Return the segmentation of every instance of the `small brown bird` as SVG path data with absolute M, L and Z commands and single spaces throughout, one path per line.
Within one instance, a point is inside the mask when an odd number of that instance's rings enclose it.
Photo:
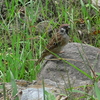
M 39 64 L 42 60 L 43 59 L 47 56 L 53 53 L 50 52 L 56 53 L 55 54 L 59 53 L 64 46 L 68 43 L 69 39 L 68 32 L 70 28 L 71 27 L 67 24 L 63 24 L 59 27 L 59 31 L 53 36 L 52 37 L 47 45 L 45 50 L 44 51 L 41 56 L 35 64 L 35 66 Z

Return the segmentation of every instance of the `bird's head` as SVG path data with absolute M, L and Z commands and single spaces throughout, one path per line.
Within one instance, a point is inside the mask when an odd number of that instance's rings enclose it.
M 62 34 L 68 34 L 69 32 L 70 26 L 67 24 L 62 24 L 59 28 L 59 32 Z

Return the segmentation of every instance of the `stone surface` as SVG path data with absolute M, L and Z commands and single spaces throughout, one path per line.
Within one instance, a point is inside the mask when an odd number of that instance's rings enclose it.
M 90 66 L 94 69 L 94 72 L 100 72 L 100 49 L 96 48 L 95 47 L 83 44 L 75 43 L 70 43 L 66 45 L 63 49 L 64 53 L 58 55 L 61 57 L 67 59 L 68 62 L 74 65 L 84 71 L 90 75 L 91 75 Z M 90 82 L 90 79 L 88 78 L 80 72 L 78 71 L 74 68 L 68 64 L 61 60 L 50 60 L 46 62 L 45 67 L 44 65 L 39 75 L 39 80 L 43 78 L 44 76 L 44 79 L 49 79 L 58 83 L 58 84 L 62 84 L 62 85 L 66 83 L 67 85 L 68 83 L 68 76 L 70 80 L 71 85 L 72 84 L 74 85 L 72 86 L 77 86 L 87 84 Z M 50 57 L 51 56 L 47 57 L 49 59 Z
M 29 89 L 22 90 L 22 95 L 20 100 L 44 100 L 43 95 L 43 88 L 37 88 L 39 89 L 35 88 L 27 88 Z M 49 90 L 50 92 L 50 88 L 45 88 L 46 92 L 47 91 Z
M 51 26 L 49 21 L 43 21 L 41 22 L 36 25 L 36 33 L 40 34 L 43 33 L 41 34 L 45 33 L 49 33 L 50 31 L 54 31 L 52 29 L 54 28 Z
M 95 6 L 96 5 L 100 7 L 100 0 L 92 0 L 92 2 Z

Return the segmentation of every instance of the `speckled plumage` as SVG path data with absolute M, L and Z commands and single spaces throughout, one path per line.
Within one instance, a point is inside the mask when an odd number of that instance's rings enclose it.
M 63 47 L 68 43 L 69 39 L 68 33 L 69 27 L 69 25 L 67 24 L 63 24 L 59 27 L 59 31 L 53 36 L 52 37 L 48 43 L 44 51 L 41 56 L 35 64 L 35 66 L 39 64 L 41 62 L 43 58 L 51 54 L 50 52 L 56 53 L 56 54 L 60 52 Z

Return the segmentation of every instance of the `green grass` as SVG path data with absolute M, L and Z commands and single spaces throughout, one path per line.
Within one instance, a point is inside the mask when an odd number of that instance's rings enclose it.
M 65 3 L 62 1 L 54 3 L 53 0 L 49 1 L 50 0 L 44 0 L 47 1 L 43 4 L 41 0 L 34 0 L 36 1 L 28 0 L 12 0 L 12 2 L 8 2 L 8 0 L 5 0 L 4 5 L 5 3 L 6 9 L 6 18 L 3 17 L 3 15 L 0 15 L 1 18 L 0 23 L 0 78 L 1 82 L 11 82 L 11 72 L 15 80 L 16 79 L 24 79 L 30 81 L 31 81 L 37 78 L 37 75 L 41 69 L 39 64 L 36 68 L 34 65 L 35 61 L 35 59 L 38 59 L 41 55 L 41 53 L 43 50 L 48 41 L 49 37 L 47 37 L 47 31 L 42 33 L 38 33 L 36 36 L 36 28 L 35 28 L 38 23 L 39 18 L 40 19 L 45 21 L 49 21 L 49 24 L 53 26 L 53 29 L 59 27 L 57 26 L 63 23 L 67 23 L 70 24 L 71 28 L 70 33 L 70 37 L 72 42 L 85 43 L 92 45 L 96 47 L 100 48 L 100 19 L 100 14 L 97 6 L 95 6 L 88 0 L 88 2 L 86 5 L 82 0 L 78 3 L 76 3 L 71 0 L 69 2 L 65 0 Z M 91 79 L 93 79 L 92 77 L 81 70 L 76 68 L 78 67 L 76 66 L 75 66 L 69 63 L 69 64 L 77 70 L 78 70 L 85 75 Z M 78 23 L 79 19 L 83 19 L 85 27 L 79 27 L 80 23 Z M 23 7 L 24 9 L 24 18 L 20 13 L 20 8 Z M 98 91 L 100 91 L 100 90 L 96 89 L 97 85 L 95 82 L 95 90 L 97 94 L 97 96 L 99 99 L 97 90 Z M 78 29 L 82 32 L 82 36 L 78 33 Z M 96 33 L 99 29 L 99 32 L 96 34 L 91 34 L 96 31 Z M 82 28 L 84 28 L 85 32 L 84 33 Z M 40 39 L 35 38 L 38 36 L 39 38 Z M 34 38 L 35 39 L 30 39 L 30 38 Z M 95 28 L 95 30 L 92 29 Z

